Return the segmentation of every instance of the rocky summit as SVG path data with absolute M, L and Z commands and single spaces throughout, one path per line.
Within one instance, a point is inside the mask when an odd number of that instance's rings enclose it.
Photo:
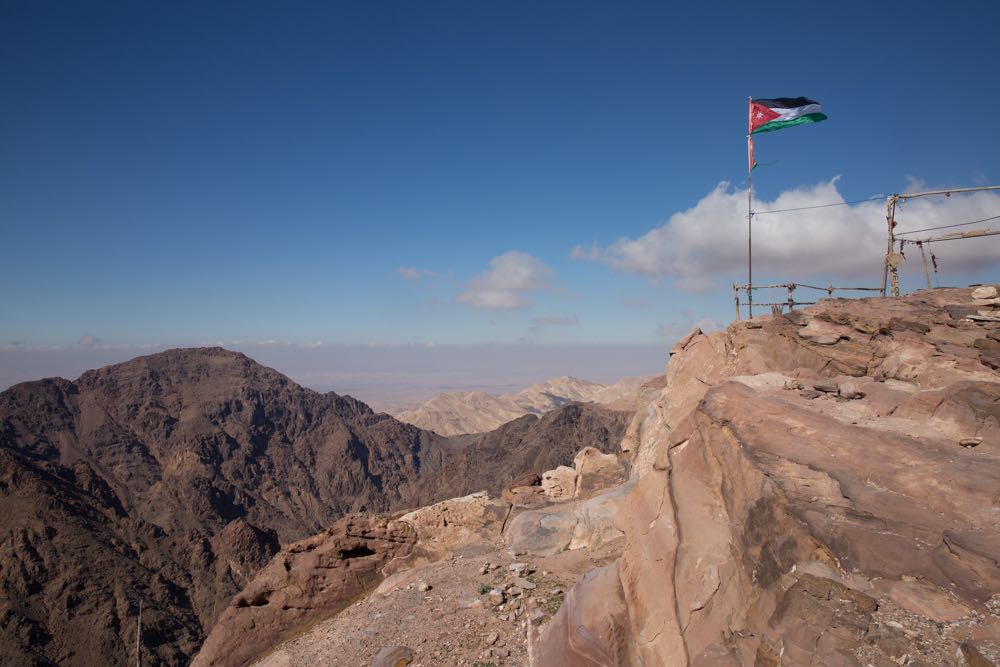
M 705 335 L 695 330 L 673 350 L 665 388 L 646 393 L 622 446 L 633 460 L 633 485 L 617 516 L 626 538 L 620 559 L 580 581 L 537 641 L 537 665 L 670 665 L 995 665 L 1000 654 L 1000 387 L 995 354 L 1000 342 L 1000 321 L 993 306 L 976 300 L 971 289 L 940 289 L 896 299 L 832 300 L 783 316 L 735 323 L 723 332 Z
M 0 396 L 0 663 L 24 665 L 104 665 L 134 663 L 140 607 L 142 621 L 138 644 L 144 664 L 187 665 L 231 601 L 285 545 L 333 529 L 347 514 L 412 508 L 466 493 L 464 480 L 453 472 L 472 469 L 464 450 L 476 451 L 476 441 L 457 442 L 376 413 L 354 398 L 309 390 L 240 354 L 217 348 L 173 350 L 86 373 L 74 382 L 57 378 L 15 385 Z M 516 428 L 518 459 L 508 466 L 503 435 L 490 441 L 491 463 L 482 466 L 496 486 L 541 459 L 536 450 L 550 447 L 554 435 L 609 451 L 615 448 L 626 426 L 626 416 L 591 406 L 567 405 L 541 426 L 529 422 Z M 559 463 L 571 461 L 574 452 L 566 448 Z

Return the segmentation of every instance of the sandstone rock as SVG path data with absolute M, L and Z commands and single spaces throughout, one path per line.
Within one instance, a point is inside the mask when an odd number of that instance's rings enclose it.
M 857 399 L 864 398 L 865 393 L 860 390 L 856 382 L 852 381 L 847 381 L 839 384 L 838 387 L 838 392 L 840 397 L 846 399 Z
M 414 654 L 412 650 L 404 646 L 387 646 L 380 650 L 372 660 L 371 667 L 404 667 L 413 661 Z
M 924 581 L 902 579 L 898 581 L 888 581 L 880 582 L 876 587 L 902 608 L 936 622 L 950 622 L 959 620 L 968 616 L 971 612 L 969 607 L 959 602 L 944 590 L 937 586 Z
M 669 354 L 671 356 L 683 352 L 691 341 L 696 337 L 702 335 L 702 330 L 698 327 L 694 327 L 674 345 Z
M 619 578 L 618 563 L 588 572 L 568 594 L 552 621 L 545 629 L 539 643 L 536 664 L 554 667 L 574 667 L 578 665 L 628 665 L 626 638 L 621 630 L 627 626 L 627 607 Z
M 618 516 L 627 540 L 614 583 L 596 594 L 580 583 L 566 596 L 584 609 L 621 608 L 598 616 L 606 625 L 598 632 L 558 614 L 540 640 L 537 654 L 556 664 L 584 664 L 557 657 L 574 653 L 566 636 L 580 630 L 579 645 L 597 639 L 602 651 L 617 645 L 622 653 L 593 660 L 592 664 L 785 665 L 858 665 L 854 651 L 863 645 L 873 652 L 869 664 L 932 664 L 924 630 L 942 618 L 982 619 L 974 613 L 1000 588 L 1000 547 L 995 512 L 1000 484 L 1000 454 L 992 444 L 1000 434 L 1000 383 L 973 344 L 994 326 L 955 319 L 951 313 L 972 306 L 967 290 L 933 290 L 902 299 L 826 300 L 794 316 L 762 320 L 758 331 L 734 325 L 721 333 L 697 336 L 671 357 L 666 391 L 644 396 L 622 446 L 633 457 L 633 486 Z M 762 376 L 775 371 L 832 385 L 833 392 L 868 394 L 865 401 L 805 401 Z M 874 617 L 880 601 L 909 615 L 899 630 Z M 985 443 L 967 451 L 954 444 L 973 435 Z M 890 588 L 874 589 L 870 581 L 894 582 Z
M 283 548 L 232 602 L 222 615 L 192 663 L 193 667 L 242 665 L 272 645 L 281 636 L 294 628 L 333 614 L 347 606 L 360 594 L 372 589 L 382 579 L 382 567 L 392 559 L 407 555 L 416 543 L 417 536 L 411 525 L 378 517 L 355 515 L 341 520 L 325 532 Z
M 997 287 L 993 286 L 982 286 L 972 290 L 971 294 L 971 298 L 975 300 L 984 299 L 994 299 L 998 297 Z
M 595 448 L 588 447 L 581 450 L 574 459 L 576 482 L 573 497 L 583 499 L 591 497 L 604 490 L 621 483 L 626 476 L 624 467 L 614 454 L 603 454 Z
M 417 590 L 421 592 L 426 592 L 431 590 L 432 586 L 426 582 L 422 581 L 417 584 Z
M 819 391 L 826 393 L 839 393 L 839 386 L 836 382 L 830 381 L 826 381 L 824 382 L 818 382 L 813 385 L 814 390 Z
M 631 486 L 624 484 L 605 493 L 586 500 L 564 503 L 550 507 L 522 512 L 510 521 L 505 536 L 508 547 L 512 552 L 539 555 L 553 555 L 565 550 L 585 548 L 596 549 L 621 537 L 622 533 L 616 522 L 619 509 Z
M 515 585 L 525 590 L 532 590 L 536 588 L 535 584 L 521 577 L 517 577 L 514 581 Z
M 836 326 L 817 318 L 810 321 L 808 325 L 798 331 L 798 336 L 820 345 L 834 345 L 843 339 L 849 339 L 850 337 L 848 333 L 844 331 L 844 327 Z
M 491 499 L 487 493 L 480 492 L 466 496 L 447 500 L 415 510 L 400 516 L 398 520 L 411 526 L 416 534 L 422 550 L 433 557 L 449 555 L 471 545 L 487 543 L 499 536 L 504 522 L 510 513 L 510 503 Z
M 567 466 L 560 466 L 557 468 L 543 473 L 541 485 L 547 497 L 553 500 L 559 501 L 571 499 L 575 493 L 577 473 L 575 469 Z

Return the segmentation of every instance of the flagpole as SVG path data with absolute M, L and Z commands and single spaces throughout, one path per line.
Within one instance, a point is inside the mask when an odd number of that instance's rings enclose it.
M 747 294 L 748 311 L 749 319 L 753 319 L 752 304 L 752 166 L 751 162 L 752 158 L 751 150 L 752 134 L 752 97 L 748 97 L 748 122 L 747 145 L 748 154 L 747 158 L 748 210 L 747 218 L 748 224 L 748 271 Z

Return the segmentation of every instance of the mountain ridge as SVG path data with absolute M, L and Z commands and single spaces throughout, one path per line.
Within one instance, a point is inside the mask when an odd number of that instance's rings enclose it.
M 627 377 L 608 385 L 583 380 L 570 376 L 562 376 L 537 383 L 517 392 L 504 394 L 491 394 L 483 391 L 451 392 L 440 394 L 415 408 L 394 413 L 397 419 L 448 436 L 491 431 L 526 414 L 542 415 L 571 402 L 597 403 L 618 410 L 631 410 L 639 387 L 652 376 Z
M 239 353 L 219 348 L 174 349 L 83 373 L 76 381 L 52 378 L 17 384 L 0 394 L 0 507 L 0 562 L 19 564 L 0 571 L 0 661 L 11 664 L 121 665 L 134 660 L 134 629 L 140 603 L 143 607 L 142 655 L 164 665 L 185 665 L 229 601 L 277 551 L 280 545 L 317 533 L 354 511 L 381 512 L 421 506 L 453 495 L 459 479 L 446 473 L 465 447 L 475 452 L 475 441 L 454 441 L 378 413 L 352 397 L 313 391 Z M 550 448 L 554 438 L 588 439 L 581 429 L 610 425 L 593 439 L 603 450 L 615 447 L 626 422 L 585 406 L 548 436 L 543 427 L 527 423 L 522 439 L 528 448 Z M 501 455 L 482 468 L 494 471 L 490 478 L 507 476 L 511 459 Z

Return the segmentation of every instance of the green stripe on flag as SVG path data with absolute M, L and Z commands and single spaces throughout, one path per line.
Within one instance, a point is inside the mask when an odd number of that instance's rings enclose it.
M 767 123 L 754 130 L 752 134 L 774 131 L 798 125 L 814 123 L 827 119 L 826 115 L 822 113 L 814 113 L 801 116 L 792 120 L 782 121 L 778 120 Z

